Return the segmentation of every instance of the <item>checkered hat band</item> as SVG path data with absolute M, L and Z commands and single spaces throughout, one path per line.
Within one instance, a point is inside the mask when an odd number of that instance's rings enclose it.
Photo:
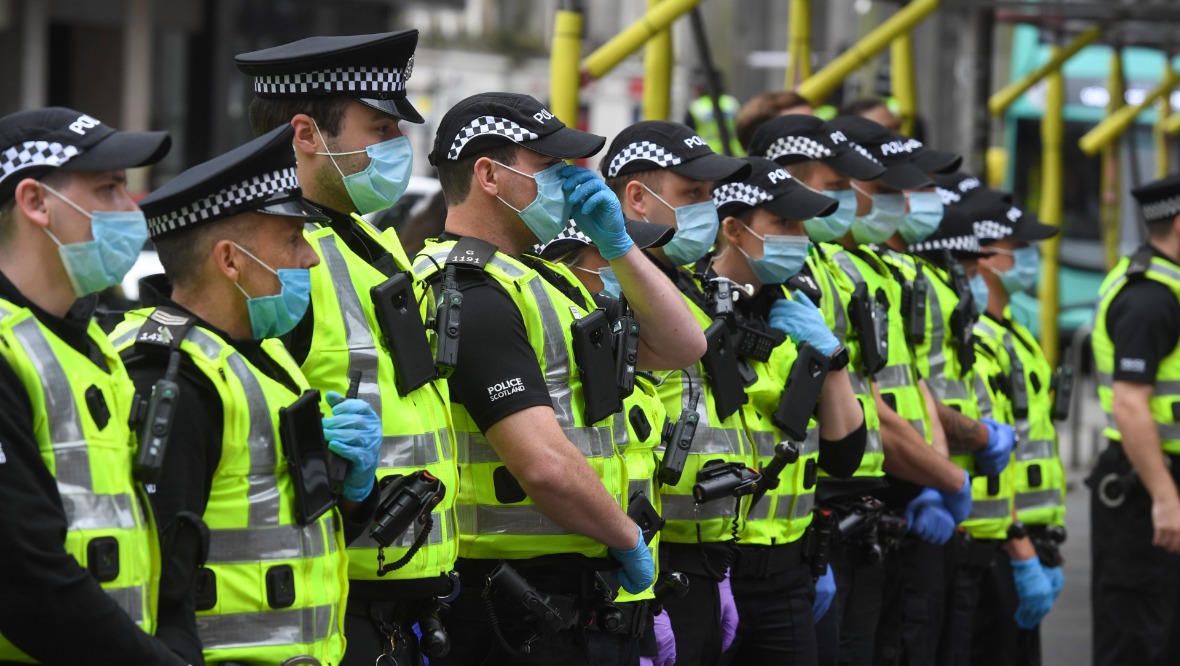
M 977 238 L 973 235 L 965 235 L 952 237 L 932 239 L 913 244 L 909 248 L 909 252 L 925 252 L 941 250 L 946 250 L 978 253 L 981 249 Z
M 833 152 L 829 148 L 810 138 L 798 136 L 787 136 L 775 140 L 768 148 L 765 155 L 768 159 L 775 160 L 781 157 L 791 155 L 802 155 L 812 159 L 821 159 L 833 156 Z
M 55 142 L 37 141 L 28 141 L 16 146 L 10 147 L 0 155 L 0 182 L 16 171 L 29 167 L 38 166 L 47 166 L 58 167 L 82 152 L 76 147 Z
M 376 67 L 341 67 L 332 69 L 310 72 L 255 77 L 254 87 L 255 93 L 262 94 L 294 95 L 313 93 L 384 93 L 405 92 L 408 76 L 405 69 Z
M 299 185 L 294 166 L 256 177 L 223 190 L 176 210 L 147 220 L 150 234 L 155 236 L 217 217 L 253 201 L 269 198 L 276 193 L 298 189 Z
M 618 175 L 623 166 L 633 161 L 640 160 L 652 162 L 660 168 L 664 168 L 680 164 L 683 159 L 659 145 L 646 140 L 629 144 L 612 159 L 607 172 L 607 177 L 613 177 Z
M 592 245 L 593 241 L 587 236 L 579 230 L 575 222 L 571 219 L 558 235 L 551 241 L 545 245 L 539 244 L 535 245 L 533 249 L 533 254 L 540 255 L 545 248 L 560 241 L 569 240 L 575 240 L 585 245 Z
M 1180 214 L 1180 194 L 1169 198 L 1143 205 L 1142 209 L 1145 220 L 1149 222 L 1170 220 Z
M 502 136 L 516 143 L 538 139 L 540 136 L 510 120 L 491 116 L 482 116 L 474 119 L 457 133 L 451 145 L 447 155 L 447 160 L 458 160 L 466 143 L 477 137 L 490 134 Z
M 881 162 L 870 153 L 866 148 L 855 142 L 849 142 L 849 145 L 860 154 L 864 157 L 879 165 L 883 166 Z
M 740 203 L 748 206 L 755 207 L 761 203 L 773 200 L 773 195 L 759 187 L 745 183 L 728 183 L 715 189 L 713 196 L 714 203 L 718 208 L 731 203 Z
M 974 232 L 978 240 L 1001 240 L 1011 235 L 1014 231 L 1014 227 L 989 220 L 984 221 L 976 221 L 974 224 Z
M 935 189 L 940 197 L 943 206 L 947 206 L 959 203 L 962 199 L 962 195 L 955 191 L 939 187 Z

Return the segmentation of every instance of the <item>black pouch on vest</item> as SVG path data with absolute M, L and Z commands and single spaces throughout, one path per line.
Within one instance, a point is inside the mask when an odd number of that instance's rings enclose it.
M 907 339 L 911 345 L 916 345 L 924 340 L 928 293 L 928 286 L 923 276 L 922 267 L 919 263 L 915 279 L 906 286 L 906 315 Z
M 810 344 L 803 341 L 798 347 L 798 355 L 793 364 L 778 406 L 772 418 L 773 422 L 793 441 L 799 442 L 805 439 L 810 418 L 814 413 L 819 400 L 828 369 L 828 359 Z
M 404 396 L 437 377 L 434 356 L 418 308 L 413 289 L 413 277 L 408 273 L 403 271 L 397 273 L 381 284 L 371 288 L 370 295 L 381 330 L 396 370 L 395 380 L 398 393 Z
M 87 545 L 87 568 L 95 579 L 99 582 L 109 582 L 117 579 L 120 571 L 119 546 L 117 539 L 110 536 L 92 538 Z
M 322 416 L 319 406 L 319 391 L 312 389 L 304 392 L 291 406 L 279 408 L 280 437 L 295 491 L 295 506 L 297 519 L 301 525 L 311 524 L 335 505 L 328 468 L 329 453 L 323 433 Z
M 267 571 L 265 577 L 268 604 L 270 608 L 275 609 L 288 608 L 296 601 L 295 579 L 292 567 L 287 564 L 271 566 Z
M 604 309 L 599 308 L 572 323 L 571 328 L 574 356 L 581 377 L 585 406 L 585 418 L 588 423 L 595 423 L 622 409 L 622 402 L 619 396 L 612 330 Z
M 197 570 L 194 578 L 193 595 L 196 611 L 212 610 L 217 604 L 217 584 L 215 572 L 208 568 L 202 567 Z
M 886 335 L 879 319 L 875 299 L 870 295 L 867 284 L 859 283 L 855 289 L 849 303 L 849 317 L 852 321 L 860 348 L 863 372 L 867 375 L 874 375 L 885 366 L 887 355 L 884 351 L 887 342 L 882 338 Z
M 637 438 L 642 441 L 647 439 L 651 435 L 652 425 L 643 410 L 639 405 L 633 405 L 628 412 L 628 420 Z
M 726 322 L 716 318 L 705 331 L 707 350 L 701 361 L 712 388 L 714 407 L 719 419 L 724 420 L 737 411 L 747 400 L 744 382 L 738 366 L 738 357 L 732 344 Z
M 1056 421 L 1066 420 L 1069 416 L 1074 384 L 1074 373 L 1072 364 L 1065 363 L 1059 368 L 1055 383 L 1055 393 L 1052 411 L 1052 418 Z
M 663 527 L 665 522 L 643 491 L 636 491 L 629 499 L 627 515 L 641 528 L 645 543 L 650 543 L 654 537 Z

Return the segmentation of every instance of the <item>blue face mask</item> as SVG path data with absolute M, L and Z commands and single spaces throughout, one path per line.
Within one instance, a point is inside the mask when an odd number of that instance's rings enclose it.
M 823 191 L 824 196 L 835 199 L 839 202 L 837 210 L 827 217 L 815 218 L 804 221 L 804 226 L 810 238 L 817 242 L 830 242 L 842 237 L 851 229 L 856 214 L 857 204 L 855 193 L 852 189 L 833 191 Z
M 805 236 L 797 236 L 770 234 L 762 236 L 752 231 L 748 226 L 743 224 L 752 235 L 763 242 L 763 254 L 761 258 L 754 259 L 739 246 L 737 248 L 745 257 L 751 269 L 762 284 L 781 284 L 799 272 L 805 262 L 810 245 L 809 239 Z
M 674 212 L 677 229 L 673 237 L 663 248 L 665 255 L 674 266 L 683 266 L 694 263 L 705 256 L 715 242 L 719 226 L 719 220 L 716 207 L 711 199 L 703 202 L 677 207 L 672 206 L 644 184 L 645 189 L 654 197 Z
M 855 218 L 852 227 L 852 234 L 857 243 L 865 244 L 870 243 L 883 243 L 895 233 L 901 224 L 905 216 L 905 197 L 900 193 L 880 193 L 871 196 L 873 206 L 868 215 Z
M 620 284 L 614 270 L 609 265 L 598 270 L 598 274 L 603 283 L 603 293 L 614 298 L 618 298 L 622 292 Z
M 89 213 L 68 198 L 42 183 L 45 189 L 89 219 L 94 240 L 63 245 L 47 227 L 46 232 L 58 247 L 59 255 L 76 294 L 80 297 L 97 292 L 120 283 L 135 263 L 148 237 L 148 231 L 144 214 L 140 211 L 96 211 Z
M 1010 295 L 1028 290 L 1036 285 L 1040 266 L 1040 255 L 1036 248 L 1030 246 L 1026 246 L 1011 252 L 1014 264 L 1012 268 L 1002 273 L 996 271 L 1004 288 Z
M 969 282 L 975 307 L 977 313 L 982 313 L 987 307 L 989 291 L 986 283 L 981 273 L 977 273 Z
M 289 332 L 300 322 L 307 310 L 310 300 L 310 271 L 306 269 L 273 269 L 236 243 L 233 245 L 269 271 L 277 276 L 281 285 L 280 292 L 274 295 L 251 298 L 239 284 L 234 283 L 246 298 L 249 318 L 254 339 L 263 339 L 281 336 Z
M 413 164 L 413 154 L 408 138 L 403 136 L 368 146 L 363 150 L 340 152 L 319 152 L 315 154 L 329 156 L 343 180 L 344 185 L 358 213 L 364 215 L 389 208 L 399 200 L 408 186 Z M 362 171 L 346 176 L 335 161 L 334 156 L 360 154 L 367 153 L 370 158 L 369 165 Z M 322 135 L 313 118 L 313 125 L 325 145 Z
M 908 193 L 909 211 L 904 218 L 898 231 L 907 244 L 917 243 L 927 238 L 936 231 L 943 218 L 943 206 L 941 198 L 937 192 L 912 192 Z
M 560 175 L 566 164 L 559 161 L 553 165 L 534 174 L 527 174 L 506 165 L 494 162 L 500 166 L 520 175 L 535 180 L 537 187 L 537 195 L 529 205 L 522 209 L 516 208 L 497 195 L 499 200 L 517 213 L 537 238 L 539 243 L 545 244 L 557 237 L 570 218 L 571 207 L 562 188 L 564 180 Z

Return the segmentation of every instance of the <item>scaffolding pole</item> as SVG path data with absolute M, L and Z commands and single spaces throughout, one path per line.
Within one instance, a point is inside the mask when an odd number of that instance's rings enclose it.
M 650 38 L 646 45 L 644 55 L 643 120 L 670 120 L 670 107 L 673 54 L 672 33 L 670 28 L 666 27 Z M 668 0 L 648 0 L 648 12 L 652 10 L 659 4 Z
M 1063 204 L 1062 197 L 1064 162 L 1063 155 L 1064 133 L 1064 74 L 1059 66 L 1048 77 L 1041 131 L 1042 151 L 1042 172 L 1039 217 L 1043 223 L 1060 228 L 1063 223 Z M 1058 330 L 1059 296 L 1059 261 L 1060 233 L 1042 242 L 1042 272 L 1040 278 L 1039 295 L 1041 315 L 1041 346 L 1050 367 L 1056 367 L 1059 349 Z M 1056 54 L 1061 48 L 1055 45 L 1052 50 Z

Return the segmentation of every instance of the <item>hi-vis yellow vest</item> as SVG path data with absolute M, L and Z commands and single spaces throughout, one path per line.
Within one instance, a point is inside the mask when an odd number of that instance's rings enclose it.
M 150 634 L 154 631 L 160 566 L 157 537 L 147 504 L 138 493 L 131 472 L 135 444 L 128 423 L 135 388 L 117 354 L 94 321 L 89 324 L 88 335 L 104 357 L 109 372 L 105 372 L 39 322 L 30 310 L 0 299 L 0 353 L 20 379 L 29 397 L 35 437 L 44 463 L 56 481 L 69 520 L 63 548 L 84 568 L 88 567 L 89 544 L 98 539 L 116 540 L 119 573 L 112 579 L 100 584 L 137 625 Z M 85 396 L 90 387 L 97 387 L 110 415 L 105 425 L 96 423 Z M 0 661 L 34 662 L 29 656 L 0 635 Z
M 1123 437 L 1113 417 L 1113 401 L 1114 345 L 1110 338 L 1106 320 L 1110 304 L 1127 283 L 1131 259 L 1124 257 L 1105 279 L 1100 289 L 1092 341 L 1099 383 L 1098 391 L 1102 407 L 1107 416 L 1107 426 L 1103 434 L 1114 441 L 1122 441 Z M 1175 407 L 1180 401 L 1180 345 L 1160 361 L 1149 405 L 1158 433 L 1162 450 L 1168 454 L 1180 455 L 1180 424 Z M 1162 283 L 1180 300 L 1180 266 L 1156 255 L 1151 255 L 1146 267 L 1137 279 L 1148 279 Z
M 297 524 L 294 487 L 280 443 L 278 410 L 293 403 L 300 396 L 260 371 L 215 333 L 198 326 L 190 329 L 179 348 L 215 387 L 223 405 L 222 455 L 213 477 L 203 519 L 209 528 L 210 546 L 206 566 L 215 582 L 216 598 L 211 608 L 197 610 L 197 628 L 207 662 L 278 663 L 299 655 L 310 655 L 325 664 L 339 664 L 344 653 L 343 614 L 348 585 L 347 564 L 340 518 L 334 509 L 309 525 Z M 154 309 L 131 311 L 110 336 L 120 350 L 131 348 L 142 326 L 151 325 Z M 277 339 L 263 340 L 261 350 L 303 390 L 309 388 L 300 370 Z M 280 578 L 292 581 L 296 598 L 289 607 L 271 607 L 267 591 L 269 572 L 286 572 Z
M 302 370 L 310 385 L 325 394 L 331 390 L 345 395 L 354 372 L 362 373 L 358 394 L 381 417 L 383 436 L 377 474 L 378 480 L 391 475 L 404 475 L 423 469 L 442 481 L 447 490 L 443 499 L 433 510 L 430 534 L 423 546 L 405 566 L 382 577 L 376 576 L 378 544 L 365 532 L 349 546 L 349 577 L 354 580 L 399 580 L 438 577 L 452 571 L 458 552 L 457 525 L 453 508 L 458 491 L 458 472 L 453 455 L 454 437 L 451 426 L 449 394 L 445 380 L 435 380 L 403 397 L 396 389 L 394 364 L 384 339 L 370 295 L 370 289 L 386 281 L 386 276 L 352 251 L 329 226 L 304 233 L 321 262 L 310 270 L 314 333 Z M 394 234 L 377 235 L 369 224 L 356 217 L 354 228 L 391 252 L 400 270 L 410 270 Z M 385 553 L 386 561 L 397 561 L 425 528 L 416 522 Z M 421 303 L 425 285 L 415 283 L 414 295 Z
M 661 512 L 660 493 L 654 488 L 654 478 L 658 464 L 655 450 L 661 446 L 662 432 L 667 419 L 667 413 L 657 393 L 655 385 L 644 376 L 636 375 L 634 391 L 624 401 L 623 413 L 615 418 L 616 443 L 625 460 L 628 477 L 628 499 L 640 491 L 648 498 L 657 512 Z M 655 598 L 650 587 L 641 593 L 631 594 L 620 588 L 616 601 L 623 602 Z M 649 543 L 658 574 L 660 532 L 657 532 Z M 636 429 L 646 424 L 648 430 L 642 432 Z
M 581 294 L 581 303 L 576 303 L 522 261 L 497 251 L 485 266 L 484 273 L 498 283 L 517 306 L 552 399 L 554 413 L 567 438 L 579 449 L 610 495 L 626 509 L 627 474 L 625 461 L 614 445 L 615 414 L 594 424 L 585 422 L 582 382 L 572 349 L 571 324 L 589 312 L 593 299 L 564 265 L 544 263 Z M 495 477 L 504 464 L 463 406 L 452 402 L 452 418 L 456 435 L 456 455 L 460 472 L 457 512 L 461 557 L 477 559 L 524 559 L 550 554 L 577 553 L 592 557 L 606 557 L 606 546 L 590 538 L 563 529 L 536 508 L 530 497 L 508 505 L 497 498 Z M 428 241 L 413 269 L 419 280 L 427 280 L 445 265 L 455 241 Z

